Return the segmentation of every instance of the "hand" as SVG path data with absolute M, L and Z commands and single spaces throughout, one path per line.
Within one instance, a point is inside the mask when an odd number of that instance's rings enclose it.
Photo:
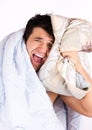
M 75 66 L 77 72 L 78 72 L 83 76 L 85 80 L 89 82 L 91 84 L 92 84 L 92 80 L 90 76 L 87 71 L 86 71 L 81 63 L 81 61 L 77 51 L 70 51 L 68 52 L 63 52 L 62 55 L 64 57 L 69 57 L 71 59 Z
M 80 69 L 84 67 L 82 65 L 80 59 L 80 58 L 77 51 L 70 51 L 66 52 L 62 52 L 62 54 L 60 54 L 64 57 L 66 57 L 70 58 L 70 59 L 74 64 L 76 68 L 77 71 L 80 72 Z

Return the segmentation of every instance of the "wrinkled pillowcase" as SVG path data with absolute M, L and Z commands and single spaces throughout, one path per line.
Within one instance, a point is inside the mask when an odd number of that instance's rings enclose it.
M 82 50 L 80 56 L 82 63 L 84 67 L 89 74 L 90 70 L 90 67 L 87 58 L 86 52 L 87 52 L 91 51 L 91 47 L 92 47 L 91 43 L 92 37 L 92 25 L 91 23 L 81 19 L 73 19 L 71 21 L 63 34 L 62 39 L 60 36 L 61 41 L 61 43 L 58 43 L 59 39 L 58 41 L 56 37 L 56 40 L 49 56 L 46 62 L 42 67 L 38 73 L 40 79 L 43 83 L 45 87 L 48 91 L 51 91 L 60 94 L 71 96 L 73 96 L 79 99 L 80 99 L 87 94 L 90 89 L 90 84 L 85 81 L 81 75 L 77 73 L 74 67 L 74 65 L 71 61 L 71 59 L 69 62 L 65 62 L 66 59 L 63 58 L 60 53 L 62 52 L 69 51 L 78 51 Z M 84 86 L 82 85 L 86 85 L 85 87 L 86 89 L 80 87 Z M 54 24 L 53 22 L 52 20 L 52 24 Z M 56 33 L 55 36 L 57 36 Z M 85 50 L 85 55 L 84 53 Z M 59 36 L 61 35 L 57 35 Z M 55 22 L 55 19 L 54 20 Z M 55 28 L 55 25 L 54 26 Z M 60 33 L 60 30 L 59 31 Z

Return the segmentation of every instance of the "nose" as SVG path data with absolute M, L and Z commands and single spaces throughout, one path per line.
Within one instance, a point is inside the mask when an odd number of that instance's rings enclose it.
M 41 52 L 43 53 L 47 53 L 48 52 L 48 48 L 47 44 L 41 44 L 40 49 Z

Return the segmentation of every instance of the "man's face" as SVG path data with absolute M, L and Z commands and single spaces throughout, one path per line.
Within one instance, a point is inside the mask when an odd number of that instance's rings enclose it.
M 29 37 L 26 43 L 27 50 L 30 57 L 30 60 L 33 66 L 36 71 L 39 70 L 39 69 L 46 60 L 48 56 L 50 51 L 53 44 L 53 40 L 51 36 L 49 36 L 49 34 L 43 29 L 39 27 L 35 27 L 37 28 L 34 28 L 32 33 Z

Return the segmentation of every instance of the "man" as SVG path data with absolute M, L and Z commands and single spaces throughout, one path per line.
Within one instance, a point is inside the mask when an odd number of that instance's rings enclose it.
M 50 16 L 46 15 L 48 16 L 45 16 L 41 19 L 39 15 L 37 16 L 36 17 L 34 22 L 34 19 L 31 19 L 28 23 L 26 27 L 26 30 L 25 30 L 23 38 L 24 38 L 27 48 L 28 53 L 30 57 L 30 59 L 35 70 L 38 71 L 39 69 L 46 60 L 48 56 L 50 51 L 55 39 L 54 37 L 52 26 L 50 22 Z
M 0 46 L 0 129 L 3 130 L 52 130 L 50 129 L 57 130 L 63 130 L 63 126 L 62 125 L 57 118 L 55 113 L 54 112 L 51 101 L 50 100 L 46 93 L 46 91 L 39 79 L 36 73 L 40 68 L 47 58 L 51 49 L 55 39 L 53 33 L 53 32 L 50 15 L 40 15 L 38 14 L 30 19 L 27 24 L 25 29 L 20 30 L 7 36 L 1 41 Z

